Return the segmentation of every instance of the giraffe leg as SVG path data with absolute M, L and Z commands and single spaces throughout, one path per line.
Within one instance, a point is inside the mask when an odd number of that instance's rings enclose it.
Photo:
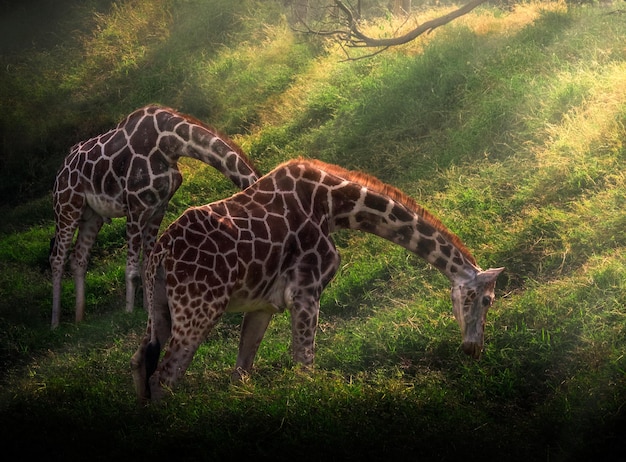
M 52 271 L 53 299 L 52 318 L 51 325 L 52 329 L 57 328 L 60 320 L 61 292 L 62 281 L 65 263 L 72 241 L 77 224 L 75 222 L 65 226 L 62 230 L 58 229 L 51 243 L 50 256 L 50 263 Z
M 149 309 L 148 300 L 146 274 L 145 274 L 150 255 L 151 254 L 157 239 L 159 228 L 164 216 L 164 211 L 160 211 L 154 215 L 143 228 L 142 239 L 142 253 L 141 276 L 143 291 L 143 304 L 146 311 Z
M 150 395 L 152 401 L 158 401 L 165 395 L 165 389 L 171 389 L 185 372 L 189 366 L 198 347 L 206 338 L 223 313 L 227 302 L 225 302 L 217 306 L 201 307 L 202 312 L 207 316 L 193 318 L 194 322 L 189 325 L 189 315 L 185 313 L 184 307 L 170 307 L 172 315 L 171 322 L 171 337 L 165 355 L 152 376 L 148 378 Z M 177 321 L 175 313 L 179 316 Z
M 79 226 L 85 207 L 84 197 L 80 194 L 71 194 L 69 198 L 63 196 L 58 192 L 59 184 L 59 179 L 55 183 L 53 199 L 55 214 L 55 236 L 51 242 L 50 255 L 50 263 L 52 271 L 53 293 L 53 303 L 51 327 L 54 329 L 58 326 L 60 320 L 62 280 L 65 266 L 72 244 L 76 230 Z M 62 196 L 65 200 L 61 200 Z
M 143 234 L 140 225 L 129 218 L 127 218 L 126 232 L 128 245 L 126 270 L 125 272 L 126 294 L 126 312 L 132 312 L 134 308 L 134 303 L 137 285 L 137 281 L 141 276 L 140 269 L 140 254 L 142 246 L 142 240 Z
M 89 255 L 91 249 L 95 241 L 96 237 L 104 222 L 104 218 L 91 210 L 87 209 L 82 218 L 79 224 L 79 229 L 76 244 L 71 256 L 71 265 L 74 275 L 76 296 L 75 313 L 75 318 L 76 322 L 82 321 L 84 316 L 85 302 L 85 276 L 87 268 Z
M 130 363 L 134 386 L 138 398 L 140 402 L 143 402 L 147 397 L 149 390 L 147 386 L 146 361 L 146 352 L 151 336 L 151 320 L 148 320 L 148 326 L 145 334 L 139 347 L 131 359 Z
M 255 311 L 251 312 L 246 312 L 243 319 L 241 329 L 238 355 L 235 369 L 231 376 L 231 382 L 239 382 L 251 369 L 257 352 L 262 339 L 272 317 L 272 313 L 268 311 Z
M 313 363 L 315 354 L 314 350 L 315 346 L 315 338 L 318 321 L 319 311 L 319 300 L 312 297 L 308 297 L 303 300 L 295 300 L 291 308 L 292 340 L 292 353 L 294 361 L 308 367 Z
M 214 321 L 203 329 L 195 328 L 181 335 L 180 330 L 174 329 L 165 354 L 163 359 L 154 372 L 148 379 L 149 391 L 149 395 L 152 401 L 158 401 L 164 397 L 166 389 L 172 389 L 177 382 L 182 377 L 189 366 L 197 349 L 215 323 Z
M 165 345 L 170 336 L 171 328 L 171 322 L 166 292 L 165 282 L 162 269 L 158 269 L 153 281 L 149 281 L 145 291 L 151 293 L 152 305 L 151 315 L 149 318 L 146 333 L 138 349 L 131 359 L 131 368 L 135 387 L 138 399 L 142 402 L 150 397 L 150 389 L 147 381 L 157 368 L 161 346 Z
M 53 303 L 51 325 L 51 329 L 58 327 L 60 320 L 61 290 L 63 270 L 63 266 L 60 267 L 54 263 L 52 263 L 52 272 L 53 294 Z

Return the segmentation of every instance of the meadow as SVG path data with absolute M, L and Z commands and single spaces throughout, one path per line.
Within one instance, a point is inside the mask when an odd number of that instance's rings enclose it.
M 0 439 L 4 453 L 62 461 L 132 459 L 222 460 L 250 456 L 263 460 L 459 460 L 555 461 L 624 460 L 626 427 L 626 173 L 626 14 L 618 2 L 612 5 L 523 2 L 506 7 L 490 3 L 410 43 L 367 58 L 349 60 L 337 43 L 295 32 L 283 1 L 174 0 L 42 1 L 4 5 L 0 18 L 0 357 Z M 123 218 L 104 226 L 92 252 L 88 274 L 86 321 L 73 323 L 73 283 L 68 269 L 63 288 L 61 327 L 51 331 L 51 274 L 48 263 L 49 242 L 54 230 L 50 193 L 55 173 L 72 144 L 111 128 L 132 110 L 149 103 L 160 103 L 190 114 L 230 134 L 264 173 L 290 157 L 305 156 L 368 172 L 408 193 L 460 236 L 483 268 L 505 266 L 486 325 L 485 351 L 479 361 L 470 360 L 460 349 L 460 332 L 452 313 L 447 279 L 424 262 L 379 237 L 344 231 L 334 236 L 342 258 L 341 269 L 323 294 L 314 370 L 303 370 L 291 361 L 289 313 L 275 315 L 259 350 L 253 374 L 241 384 L 229 383 L 237 352 L 240 315 L 227 314 L 200 348 L 180 385 L 160 405 L 143 407 L 135 401 L 129 362 L 145 330 L 147 316 L 138 298 L 134 313 L 124 312 L 124 270 L 126 249 Z M 228 180 L 198 161 L 181 161 L 184 182 L 170 204 L 163 228 L 190 206 L 215 201 L 236 192 Z M 371 17 L 365 26 L 373 34 L 390 34 L 450 10 L 447 4 L 420 7 L 408 21 L 389 16 Z

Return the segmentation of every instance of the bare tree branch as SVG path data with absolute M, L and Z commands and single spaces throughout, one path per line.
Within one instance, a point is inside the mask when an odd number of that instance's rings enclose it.
M 341 42 L 344 47 L 377 48 L 386 48 L 407 43 L 415 39 L 421 35 L 450 22 L 455 19 L 468 13 L 481 4 L 488 0 L 471 0 L 463 6 L 445 15 L 428 21 L 422 24 L 403 35 L 389 38 L 383 38 L 371 37 L 362 32 L 359 26 L 359 21 L 352 9 L 345 4 L 343 0 L 334 0 L 334 5 L 340 14 L 340 20 L 341 26 L 338 28 L 316 30 L 312 28 L 303 20 L 302 23 L 306 29 L 304 32 L 324 36 L 333 36 Z

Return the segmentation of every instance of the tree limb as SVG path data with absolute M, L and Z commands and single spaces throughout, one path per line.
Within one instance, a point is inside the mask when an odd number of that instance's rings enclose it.
M 471 0 L 463 6 L 443 16 L 433 19 L 422 24 L 401 36 L 386 38 L 369 37 L 359 29 L 359 23 L 352 11 L 342 0 L 334 0 L 334 4 L 343 16 L 342 22 L 344 25 L 345 29 L 339 29 L 323 31 L 314 31 L 306 25 L 308 32 L 319 35 L 334 36 L 343 42 L 345 46 L 352 47 L 382 47 L 386 48 L 407 43 L 415 39 L 419 36 L 432 30 L 448 23 L 455 19 L 468 13 L 487 0 Z

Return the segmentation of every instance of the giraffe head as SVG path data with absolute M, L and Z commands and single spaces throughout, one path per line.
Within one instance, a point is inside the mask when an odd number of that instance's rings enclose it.
M 494 290 L 497 277 L 505 268 L 495 268 L 483 271 L 479 270 L 472 279 L 452 283 L 451 295 L 454 315 L 460 327 L 463 339 L 462 344 L 463 351 L 474 358 L 479 359 L 483 350 L 485 321 L 487 312 L 495 298 Z

